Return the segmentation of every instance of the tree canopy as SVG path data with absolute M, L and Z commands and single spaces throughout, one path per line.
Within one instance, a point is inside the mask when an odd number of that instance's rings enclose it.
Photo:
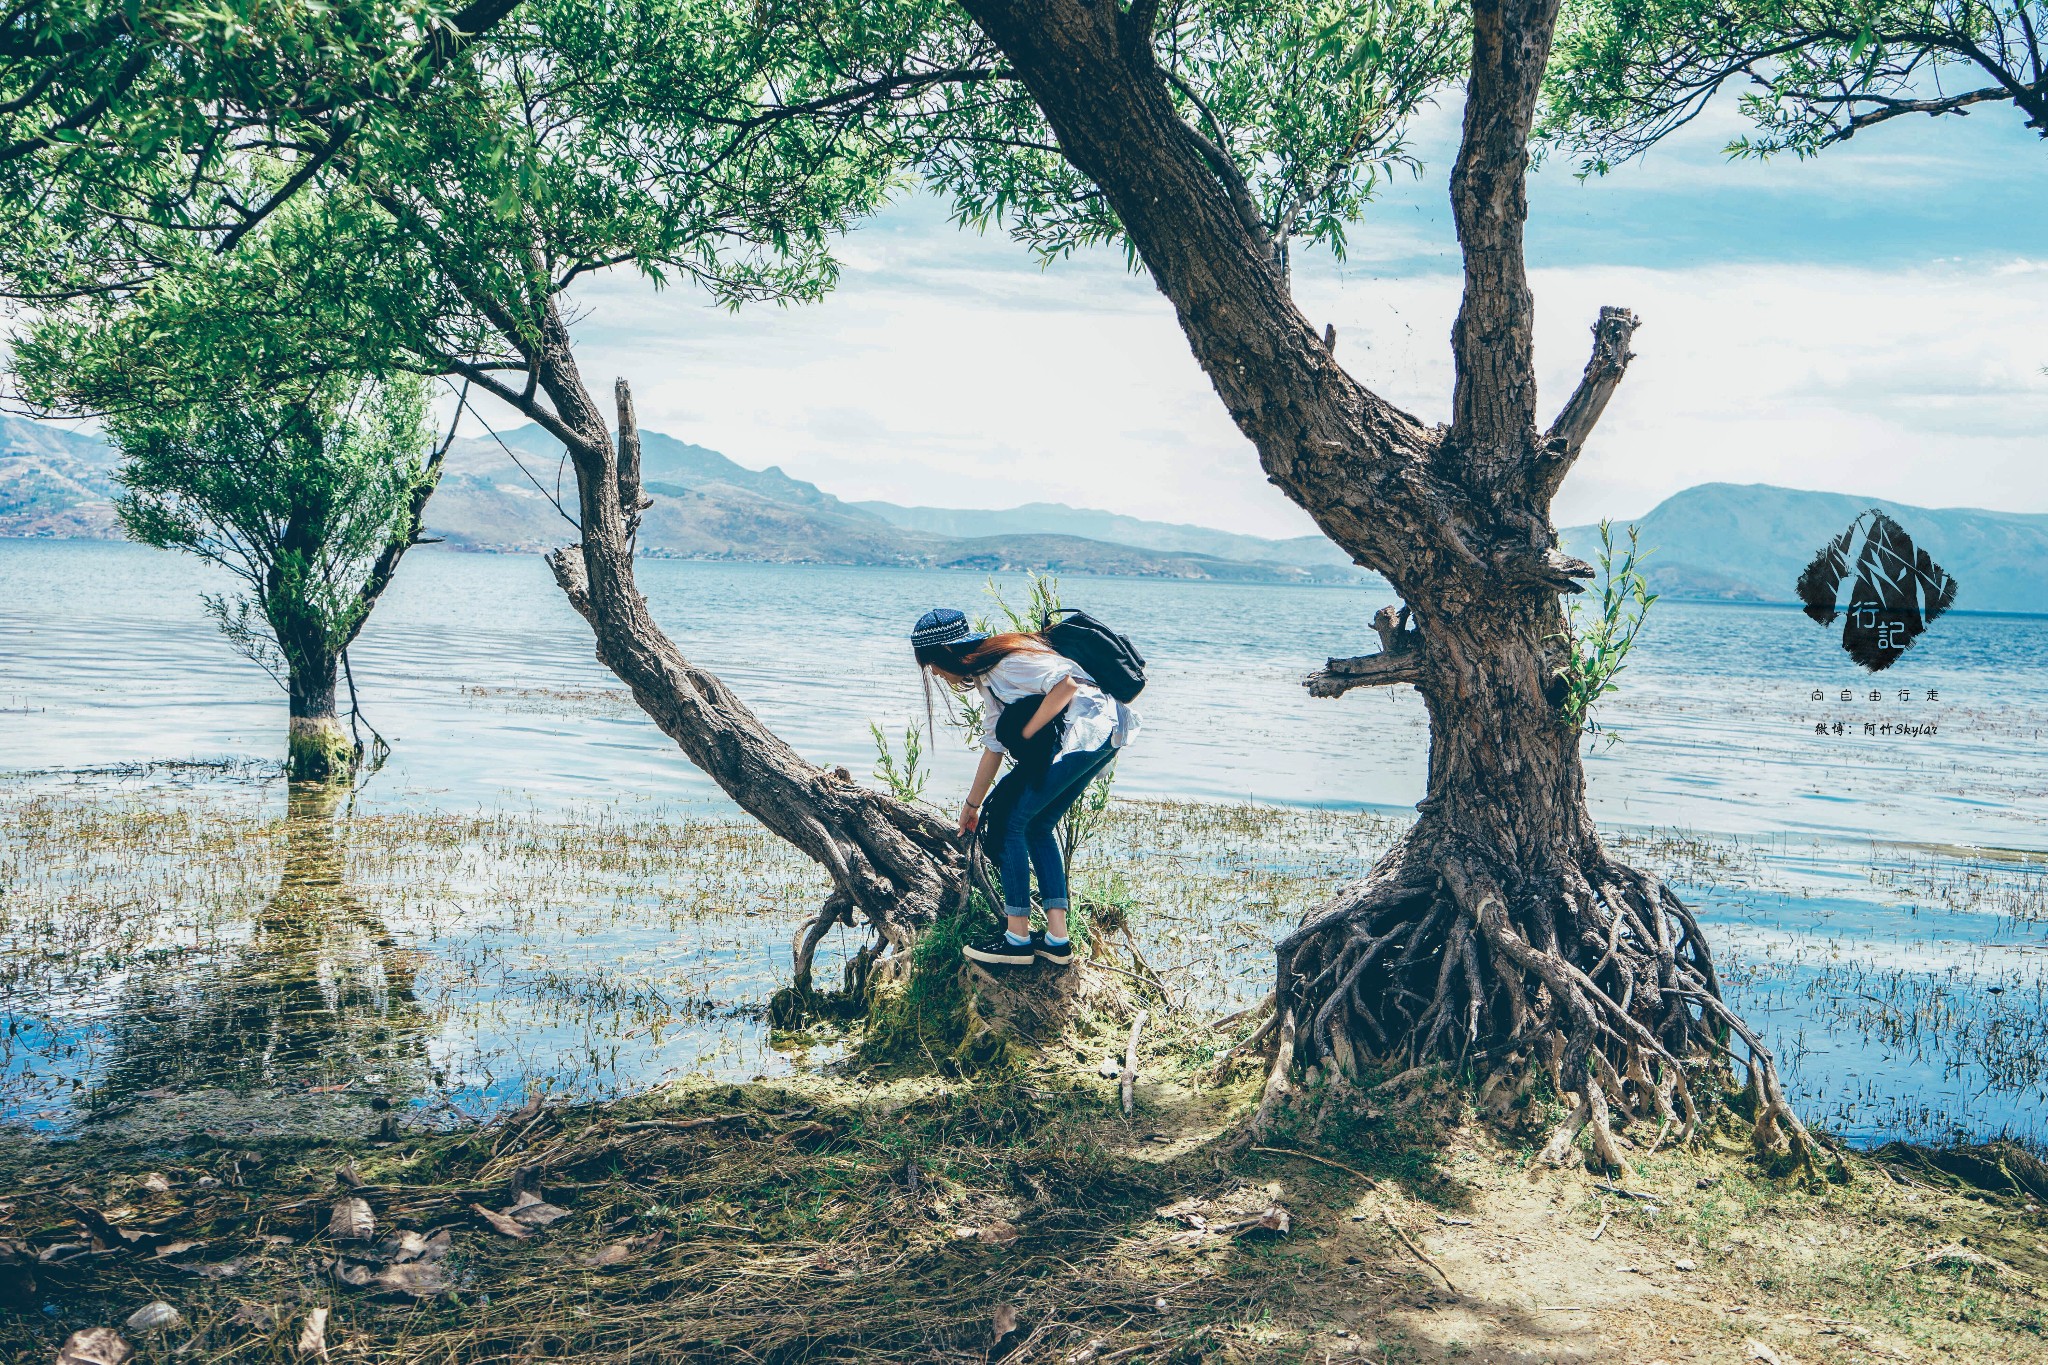
M 1733 88 L 1755 132 L 1733 139 L 1727 150 L 1737 156 L 1812 155 L 1874 126 L 1911 115 L 1952 117 L 2006 105 L 2037 133 L 2048 139 L 2048 9 L 2036 0 L 1573 0 L 1560 23 L 1544 127 L 1550 137 L 1585 154 L 1583 170 L 1601 171 L 1637 155 L 1699 116 L 1722 90 Z
M 101 300 L 44 318 L 15 346 L 22 395 L 44 411 L 95 416 L 121 456 L 119 515 L 130 538 L 160 548 L 183 550 L 220 566 L 242 582 L 239 592 L 207 596 L 208 609 L 232 644 L 269 673 L 291 699 L 291 776 L 324 780 L 345 774 L 356 752 L 334 721 L 337 669 L 408 549 L 419 539 L 422 513 L 442 466 L 426 421 L 426 383 L 413 374 L 382 375 L 334 362 L 294 310 L 269 308 L 247 292 L 256 262 L 161 277 L 118 306 Z M 279 221 L 312 216 L 303 199 L 283 209 Z
M 475 37 L 501 22 L 519 0 L 231 0 L 203 6 L 177 0 L 18 0 L 0 23 L 0 207 L 0 288 L 31 297 L 120 284 L 155 262 L 166 229 L 194 246 L 228 248 L 311 181 L 333 151 L 350 142 L 373 109 L 403 106 L 419 98 Z M 289 166 L 252 166 L 284 157 Z

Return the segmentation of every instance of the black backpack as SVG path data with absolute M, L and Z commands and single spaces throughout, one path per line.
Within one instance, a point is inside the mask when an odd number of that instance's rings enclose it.
M 1084 611 L 1064 608 L 1044 632 L 1045 639 L 1057 652 L 1078 664 L 1101 689 L 1120 702 L 1128 703 L 1135 699 L 1146 685 L 1145 660 L 1128 639 Z

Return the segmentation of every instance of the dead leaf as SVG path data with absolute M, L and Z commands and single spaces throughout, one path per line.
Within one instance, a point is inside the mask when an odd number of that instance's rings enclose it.
M 168 1178 L 160 1172 L 146 1172 L 138 1180 L 137 1189 L 150 1194 L 161 1194 L 168 1193 L 171 1187 Z
M 360 1263 L 343 1261 L 339 1263 L 336 1270 L 337 1277 L 348 1285 L 360 1288 L 368 1285 L 372 1281 L 373 1273 L 369 1267 Z
M 156 1301 L 139 1308 L 124 1321 L 124 1326 L 129 1330 L 144 1332 L 173 1329 L 183 1322 L 182 1314 L 171 1304 L 161 1301 Z
M 503 1214 L 488 1209 L 479 1204 L 472 1203 L 470 1208 L 496 1231 L 505 1236 L 518 1240 L 527 1239 L 531 1235 L 528 1229 L 516 1220 Z
M 198 1276 L 209 1279 L 226 1279 L 240 1275 L 248 1266 L 249 1260 L 245 1258 L 237 1258 L 232 1260 L 214 1263 L 205 1263 L 194 1265 L 182 1265 L 177 1268 Z
M 187 1252 L 207 1245 L 206 1241 L 194 1240 L 186 1240 L 165 1243 L 155 1248 L 154 1255 L 156 1259 L 164 1259 L 181 1255 Z
M 620 1265 L 658 1246 L 663 1238 L 663 1233 L 658 1230 L 608 1245 L 582 1258 L 580 1264 L 587 1269 L 605 1269 Z
M 1015 1242 L 1019 1235 L 1016 1226 L 1005 1221 L 998 1221 L 977 1230 L 976 1237 L 983 1243 L 1005 1245 Z
M 1291 1221 L 1288 1210 L 1284 1207 L 1275 1205 L 1266 1209 L 1248 1224 L 1247 1230 L 1257 1229 L 1284 1235 L 1290 1231 Z
M 522 1191 L 514 1205 L 505 1212 L 525 1226 L 536 1228 L 544 1227 L 568 1215 L 568 1210 L 544 1201 L 529 1191 Z
M 349 1197 L 340 1200 L 334 1205 L 328 1228 L 328 1234 L 336 1240 L 369 1241 L 374 1233 L 376 1221 L 368 1203 L 361 1198 Z
M 1765 1365 L 1794 1365 L 1787 1357 L 1782 1356 L 1768 1345 L 1754 1338 L 1746 1338 L 1744 1342 L 1745 1359 L 1754 1362 L 1761 1362 Z
M 113 1328 L 95 1327 L 74 1332 L 65 1342 L 56 1356 L 55 1365 L 123 1365 L 134 1356 L 133 1348 Z
M 414 1230 L 404 1230 L 396 1233 L 378 1244 L 377 1252 L 399 1262 L 416 1259 L 426 1244 L 426 1238 Z
M 325 1336 L 330 1310 L 324 1306 L 310 1310 L 297 1340 L 297 1349 L 300 1354 L 315 1357 L 323 1360 L 327 1358 L 327 1346 Z
M 406 1294 L 418 1298 L 430 1297 L 448 1291 L 452 1286 L 452 1281 L 446 1269 L 436 1262 L 414 1261 L 387 1267 L 374 1278 L 381 1292 Z
M 1006 1303 L 997 1306 L 994 1311 L 992 1327 L 993 1333 L 993 1341 L 999 1343 L 1017 1330 L 1018 1313 L 1014 1305 Z
M 412 1230 L 402 1231 L 380 1243 L 378 1250 L 397 1263 L 438 1260 L 447 1255 L 452 1248 L 451 1235 L 445 1228 L 429 1237 Z

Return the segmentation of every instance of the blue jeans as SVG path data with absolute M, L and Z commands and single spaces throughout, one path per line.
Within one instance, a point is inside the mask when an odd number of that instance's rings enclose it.
M 1107 741 L 1097 749 L 1067 754 L 1053 761 L 1042 780 L 1024 789 L 1010 814 L 1001 851 L 1000 868 L 1006 915 L 1029 915 L 1031 872 L 1036 870 L 1041 905 L 1048 909 L 1066 909 L 1069 905 L 1069 890 L 1061 851 L 1055 830 L 1059 821 L 1097 775 L 1114 760 L 1117 750 Z

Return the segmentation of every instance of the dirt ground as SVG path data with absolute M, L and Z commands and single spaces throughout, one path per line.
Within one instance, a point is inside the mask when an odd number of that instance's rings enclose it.
M 1005 1076 L 962 1080 L 904 1066 L 782 1083 L 678 1089 L 614 1105 L 524 1109 L 496 1123 L 425 1132 L 363 1102 L 358 1137 L 265 1138 L 260 1125 L 184 1128 L 131 1113 L 65 1143 L 0 1139 L 0 1358 L 42 1365 L 85 1328 L 118 1330 L 140 1361 L 954 1361 L 1120 1362 L 1281 1361 L 1718 1362 L 2043 1359 L 2048 1245 L 2040 1166 L 2019 1153 L 1857 1155 L 1781 1179 L 1765 1173 L 1725 1131 L 1678 1151 L 1645 1152 L 1654 1132 L 1634 1130 L 1634 1170 L 1612 1179 L 1533 1165 L 1542 1115 L 1508 1131 L 1467 1118 L 1455 1086 L 1299 1105 L 1256 1142 L 1243 1137 L 1258 1077 L 1206 1082 L 1219 1042 L 1191 1020 L 1168 1020 L 1149 1032 L 1129 1118 L 1113 1068 L 1124 1040 L 1120 1021 L 1101 1020 Z M 151 1302 L 176 1310 L 172 1324 L 123 1326 Z

